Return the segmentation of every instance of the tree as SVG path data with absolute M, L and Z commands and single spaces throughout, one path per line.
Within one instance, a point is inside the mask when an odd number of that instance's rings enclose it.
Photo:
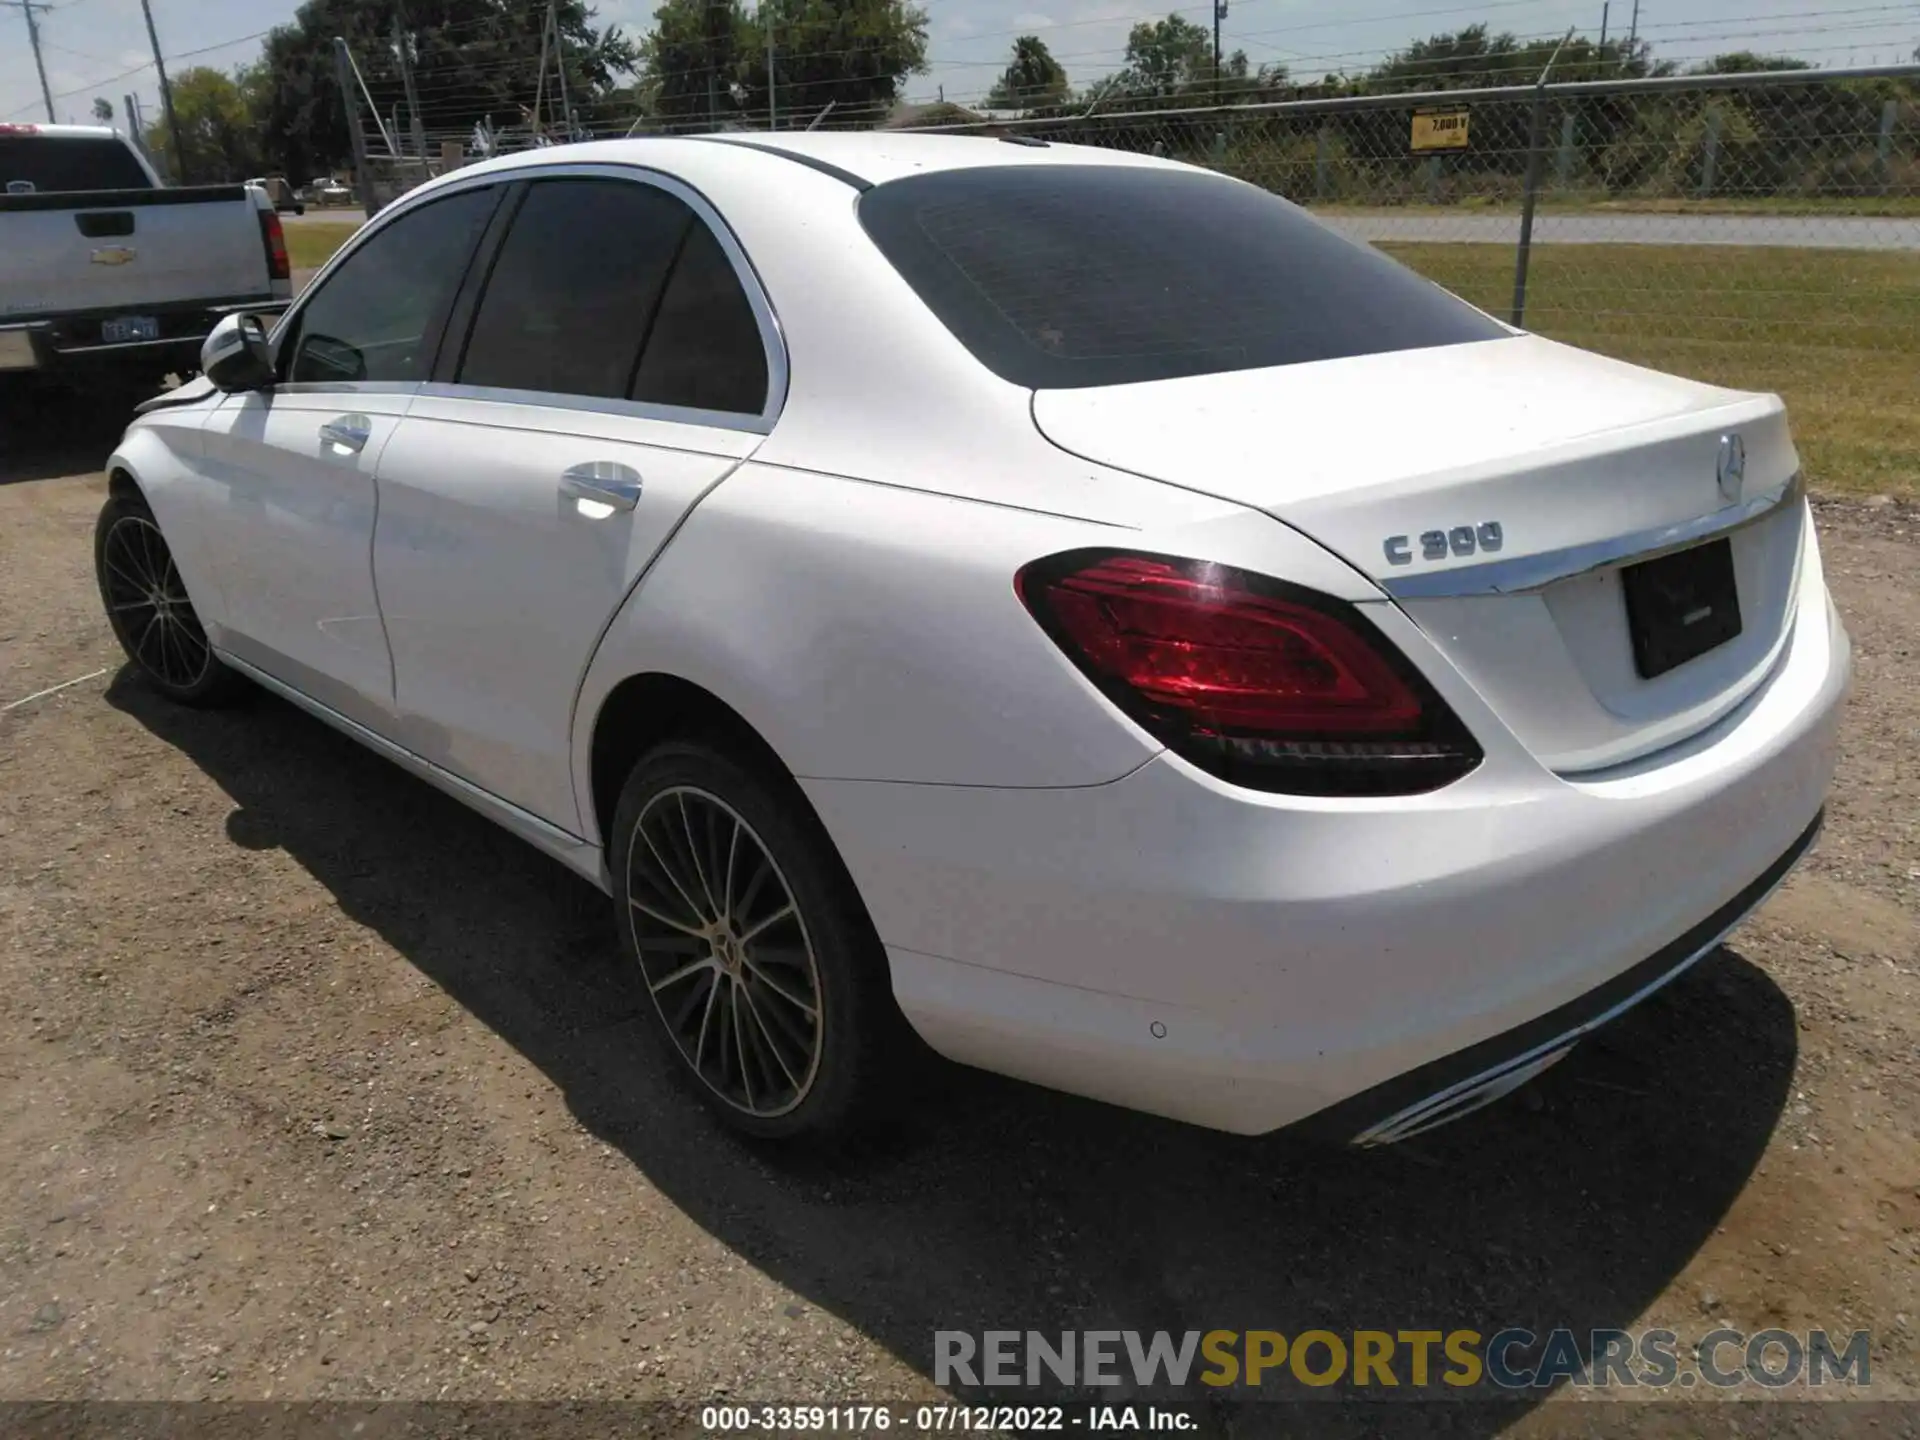
M 709 127 L 735 112 L 739 103 L 736 92 L 749 42 L 749 20 L 737 0 L 669 0 L 656 11 L 654 29 L 638 43 L 642 101 L 648 113 L 670 122 L 682 122 L 691 127 Z
M 382 0 L 304 0 L 291 23 L 272 29 L 264 44 L 258 83 L 248 85 L 268 152 L 290 177 L 306 177 L 340 165 L 351 153 L 332 40 L 343 36 L 373 94 L 387 107 L 400 103 L 402 88 L 393 38 L 396 18 L 402 21 L 428 133 L 464 136 L 482 119 L 509 126 L 540 94 L 544 119 L 556 85 L 551 57 L 542 84 L 539 62 L 547 6 L 520 0 Z M 585 114 L 636 65 L 636 51 L 617 26 L 596 28 L 593 9 L 582 0 L 560 0 L 555 11 L 571 103 Z M 378 136 L 362 102 L 362 125 Z
M 188 174 L 201 183 L 242 179 L 263 167 L 259 137 L 236 79 L 210 67 L 194 67 L 172 77 L 171 86 L 185 164 L 172 153 L 172 136 L 166 123 L 156 121 L 148 130 L 145 143 L 153 153 L 164 158 L 164 167 L 175 175 Z
M 1138 22 L 1129 33 L 1123 69 L 1088 89 L 1086 95 L 1104 111 L 1119 108 L 1163 108 L 1169 106 L 1200 106 L 1285 98 L 1289 74 L 1284 66 L 1253 68 L 1243 50 L 1224 55 L 1217 75 L 1213 63 L 1211 32 L 1175 13 L 1158 22 Z
M 927 69 L 927 12 L 903 0 L 763 0 L 754 22 L 754 43 L 748 47 L 740 99 L 749 112 L 767 113 L 767 33 L 774 36 L 774 68 L 782 125 L 804 126 L 832 106 L 834 118 L 878 123 L 892 109 L 908 76 L 921 74 Z
M 110 124 L 114 117 L 114 109 L 110 101 L 103 97 L 96 97 L 92 105 L 92 113 L 95 119 L 104 124 Z
M 1609 41 L 1602 46 L 1581 35 L 1562 43 L 1553 39 L 1522 42 L 1510 33 L 1491 34 L 1484 23 L 1436 35 L 1414 42 L 1369 71 L 1363 84 L 1377 93 L 1533 84 L 1552 61 L 1551 80 L 1564 81 L 1632 78 L 1671 71 L 1672 66 L 1652 67 L 1647 42 Z
M 1762 54 L 1747 49 L 1719 55 L 1692 68 L 1688 73 L 1699 74 L 1744 74 L 1771 71 L 1802 71 L 1814 68 L 1810 62 L 1791 56 Z
M 1043 40 L 1034 35 L 1022 35 L 1014 43 L 1010 62 L 988 94 L 986 104 L 989 109 L 1025 109 L 1059 104 L 1067 98 L 1069 87 L 1065 70 L 1052 55 Z
M 655 29 L 641 43 L 647 105 L 661 119 L 697 126 L 743 117 L 764 126 L 769 108 L 767 41 L 773 39 L 779 120 L 784 128 L 803 127 L 832 106 L 837 118 L 876 120 L 892 106 L 906 77 L 926 69 L 927 20 L 924 11 L 898 0 L 766 0 L 750 18 L 736 0 L 667 0 L 656 13 Z
M 1212 77 L 1212 41 L 1208 30 L 1174 12 L 1159 22 L 1138 22 L 1129 33 L 1120 85 L 1134 96 L 1170 97 L 1184 88 Z

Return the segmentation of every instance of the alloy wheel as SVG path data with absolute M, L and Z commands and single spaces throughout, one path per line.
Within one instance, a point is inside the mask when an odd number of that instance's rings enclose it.
M 188 691 L 205 677 L 213 661 L 211 648 L 162 533 L 151 520 L 139 515 L 122 515 L 107 532 L 102 549 L 102 582 L 110 620 L 129 655 L 165 685 Z
M 633 830 L 626 861 L 630 925 L 643 974 L 661 1018 L 686 1063 L 715 1095 L 744 1114 L 766 1119 L 790 1112 L 806 1097 L 819 1070 L 823 1036 L 821 979 L 810 936 L 786 878 L 753 828 L 724 800 L 695 786 L 672 786 L 649 798 Z

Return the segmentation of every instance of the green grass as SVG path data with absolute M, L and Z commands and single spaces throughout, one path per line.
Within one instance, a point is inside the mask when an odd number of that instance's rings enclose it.
M 1720 247 L 1550 244 L 1533 249 L 1525 324 L 1538 333 L 1639 364 L 1734 388 L 1777 392 L 1785 399 L 1807 473 L 1816 488 L 1831 493 L 1920 496 L 1920 253 Z M 1514 260 L 1511 246 L 1473 244 L 1383 244 L 1381 248 L 1504 319 L 1511 308 Z
M 303 222 L 284 225 L 291 266 L 295 269 L 314 269 L 324 264 L 360 227 L 358 222 Z

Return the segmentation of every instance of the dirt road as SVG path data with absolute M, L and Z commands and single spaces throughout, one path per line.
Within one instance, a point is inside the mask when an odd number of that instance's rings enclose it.
M 837 1171 L 773 1158 L 733 1142 L 663 1086 L 640 1038 L 645 1000 L 617 960 L 603 899 L 506 835 L 278 701 L 212 716 L 173 711 L 123 675 L 91 584 L 90 538 L 112 426 L 51 414 L 0 457 L 0 704 L 99 669 L 106 673 L 0 714 L 0 1397 L 903 1399 L 929 1395 L 935 1329 L 1553 1327 L 1872 1329 L 1876 1391 L 1912 1396 L 1920 1385 L 1920 828 L 1920 513 L 1824 505 L 1826 563 L 1856 639 L 1858 676 L 1828 833 L 1814 858 L 1729 947 L 1517 1098 L 1428 1138 L 1378 1154 L 1329 1154 L 1202 1133 L 968 1073 L 946 1073 L 917 1133 Z M 1512 1415 L 1520 1432 L 1547 1430 L 1553 1405 Z

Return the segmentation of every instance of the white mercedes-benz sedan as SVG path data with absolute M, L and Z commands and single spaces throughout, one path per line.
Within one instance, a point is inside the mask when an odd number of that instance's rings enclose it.
M 583 143 L 474 165 L 406 194 L 339 253 L 269 334 L 243 315 L 208 338 L 202 378 L 145 406 L 114 454 L 95 547 L 102 598 L 134 668 L 175 701 L 209 706 L 261 685 L 442 787 L 610 892 L 622 944 L 652 993 L 664 1055 L 736 1126 L 762 1136 L 839 1137 L 872 1121 L 916 1050 L 1228 1132 L 1302 1128 L 1361 1145 L 1411 1136 L 1506 1093 L 1714 947 L 1803 857 L 1820 824 L 1849 666 L 1781 401 L 1661 375 L 1516 331 L 1254 186 L 1154 157 L 991 138 L 790 134 Z

